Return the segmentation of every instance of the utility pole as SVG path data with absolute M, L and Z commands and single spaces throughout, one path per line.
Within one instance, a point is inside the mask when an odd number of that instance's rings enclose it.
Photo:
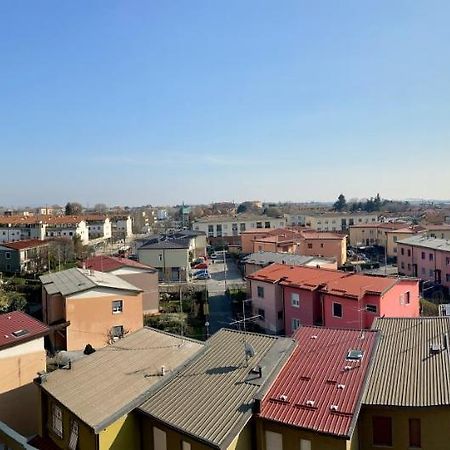
M 223 253 L 224 269 L 224 276 L 225 292 L 227 289 L 227 269 L 226 258 L 226 254 L 225 249 L 223 249 Z

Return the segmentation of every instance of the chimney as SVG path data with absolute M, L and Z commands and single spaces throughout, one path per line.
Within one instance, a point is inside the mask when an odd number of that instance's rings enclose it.
M 166 368 L 163 364 L 163 366 L 161 366 L 160 373 L 161 376 L 165 376 L 166 374 Z

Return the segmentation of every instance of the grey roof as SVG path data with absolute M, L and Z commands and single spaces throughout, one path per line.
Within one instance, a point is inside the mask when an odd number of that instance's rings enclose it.
M 142 290 L 131 284 L 118 276 L 104 272 L 96 271 L 89 269 L 72 268 L 70 269 L 41 276 L 40 279 L 43 284 L 45 289 L 49 295 L 59 293 L 64 296 L 75 294 L 81 292 L 98 287 L 135 292 L 142 292 Z
M 189 249 L 189 244 L 188 240 L 178 239 L 176 240 L 153 241 L 151 241 L 146 243 L 139 247 L 138 250 L 153 249 Z
M 430 248 L 436 250 L 441 250 L 450 251 L 450 240 L 441 239 L 430 237 L 423 235 L 414 235 L 414 236 L 404 239 L 396 241 L 398 244 L 402 244 L 420 247 Z
M 300 255 L 286 253 L 266 252 L 261 251 L 261 252 L 252 253 L 245 258 L 245 262 L 251 264 L 266 266 L 273 263 L 278 263 L 297 266 L 304 265 L 326 263 L 331 263 L 336 261 L 335 259 Z
M 66 407 L 81 420 L 91 427 L 97 432 L 127 413 L 143 402 L 164 377 L 160 376 L 161 366 L 165 366 L 168 378 L 180 364 L 185 362 L 203 347 L 203 343 L 149 328 L 143 328 L 118 341 L 87 356 L 72 362 L 71 369 L 61 369 L 47 375 L 47 379 L 40 386 Z
M 207 341 L 205 348 L 187 365 L 181 370 L 150 398 L 139 407 L 141 411 L 165 424 L 208 444 L 221 449 L 227 447 L 251 417 L 253 401 L 257 393 L 264 390 L 276 372 L 280 364 L 288 355 L 295 345 L 294 341 L 289 339 L 222 329 Z M 251 344 L 256 354 L 250 358 L 248 368 L 245 363 L 244 342 Z M 263 377 L 253 374 L 250 370 L 257 365 L 261 365 Z
M 444 340 L 444 335 L 450 332 L 450 318 L 439 317 L 421 318 L 377 318 L 372 328 L 380 330 L 380 340 L 364 398 L 363 403 L 373 405 L 408 407 L 418 407 L 450 405 L 450 363 L 448 343 L 445 349 Z M 430 348 L 434 343 L 441 349 L 435 354 L 431 353 Z

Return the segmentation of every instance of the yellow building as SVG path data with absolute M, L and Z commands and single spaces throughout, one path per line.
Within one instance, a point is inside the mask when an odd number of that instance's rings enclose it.
M 110 345 L 72 362 L 62 360 L 63 367 L 40 378 L 41 398 L 41 422 L 40 439 L 51 443 L 62 449 L 84 450 L 129 449 L 139 449 L 141 444 L 140 424 L 137 415 L 132 411 L 141 403 L 167 378 L 176 371 L 177 367 L 185 362 L 203 348 L 203 343 L 148 328 L 144 328 Z
M 209 449 L 232 450 L 252 450 L 256 439 L 252 419 L 255 396 L 266 388 L 294 347 L 294 341 L 290 339 L 221 329 L 207 341 L 204 350 L 200 353 L 174 377 L 138 408 L 141 413 L 141 422 L 142 448 L 146 450 L 205 450 Z
M 397 246 L 397 242 L 403 239 L 405 239 L 415 234 L 424 232 L 424 228 L 415 226 L 416 227 L 407 227 L 399 229 L 387 231 L 386 236 L 387 241 L 386 246 L 387 258 L 397 258 L 398 247 Z
M 449 317 L 430 317 L 428 318 L 378 318 L 373 326 L 381 335 L 377 353 L 367 387 L 359 420 L 360 450 L 374 450 L 385 447 L 397 450 L 419 448 L 423 450 L 448 450 L 450 446 L 450 384 L 449 380 L 450 366 L 449 337 L 450 321 Z
M 407 228 L 407 224 L 403 223 L 375 222 L 376 223 L 358 224 L 349 227 L 349 244 L 354 247 L 367 246 L 376 246 L 387 247 L 387 233 L 395 230 Z

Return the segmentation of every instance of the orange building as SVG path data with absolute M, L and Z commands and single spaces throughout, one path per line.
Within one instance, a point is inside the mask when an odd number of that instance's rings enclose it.
M 0 420 L 17 432 L 28 436 L 38 432 L 39 391 L 32 381 L 38 376 L 38 372 L 46 371 L 46 353 L 44 347 L 44 336 L 50 331 L 46 325 L 22 312 L 16 311 L 0 315 Z M 0 439 L 0 449 L 2 444 Z
M 44 321 L 53 327 L 50 339 L 54 350 L 82 350 L 88 343 L 94 347 L 102 347 L 122 337 L 128 333 L 143 328 L 143 301 L 142 290 L 117 276 L 107 273 L 84 269 L 74 268 L 59 272 L 46 275 L 40 277 L 43 284 L 42 300 Z
M 319 256 L 328 258 L 331 257 L 336 259 L 338 267 L 341 267 L 346 262 L 347 256 L 347 240 L 345 235 L 336 233 L 322 232 L 304 231 L 302 233 L 302 237 L 297 248 L 297 253 L 306 256 Z

